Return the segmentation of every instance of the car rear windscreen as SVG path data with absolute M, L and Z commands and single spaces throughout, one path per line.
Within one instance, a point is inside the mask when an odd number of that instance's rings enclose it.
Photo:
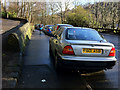
M 89 29 L 85 29 L 73 28 L 69 28 L 68 30 L 67 28 L 66 39 L 71 40 L 88 40 L 99 41 L 104 40 L 96 30 Z

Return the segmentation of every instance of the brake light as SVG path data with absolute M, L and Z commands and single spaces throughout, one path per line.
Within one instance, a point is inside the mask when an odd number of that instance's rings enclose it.
M 57 26 L 57 31 L 59 27 L 60 26 Z
M 72 47 L 70 46 L 65 46 L 62 52 L 64 54 L 74 55 L 74 52 Z
M 48 28 L 47 31 L 49 32 Z
M 115 56 L 115 48 L 112 48 L 109 54 L 109 56 Z

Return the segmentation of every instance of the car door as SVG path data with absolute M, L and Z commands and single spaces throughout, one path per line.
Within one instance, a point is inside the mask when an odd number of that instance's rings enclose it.
M 60 36 L 59 36 L 61 33 L 61 28 L 60 28 L 54 33 L 54 37 L 51 38 L 51 43 L 50 41 L 51 44 L 53 53 L 55 54 L 55 50 L 59 51 L 60 47 L 59 49 L 60 41 Z
M 62 33 L 64 30 L 64 28 L 60 28 L 60 30 L 58 31 L 56 44 L 56 49 L 58 54 L 60 54 L 62 51 Z
M 51 47 L 52 52 L 55 53 L 54 50 L 55 52 L 55 46 L 56 36 L 56 32 L 58 31 L 55 31 L 50 39 L 49 43 Z

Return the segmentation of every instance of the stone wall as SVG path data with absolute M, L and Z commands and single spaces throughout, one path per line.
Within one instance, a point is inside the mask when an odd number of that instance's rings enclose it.
M 8 49 L 14 51 L 23 52 L 25 47 L 27 43 L 31 38 L 31 37 L 33 30 L 33 26 L 29 23 L 27 23 L 25 24 L 17 30 L 14 32 L 10 34 L 9 33 L 8 40 Z

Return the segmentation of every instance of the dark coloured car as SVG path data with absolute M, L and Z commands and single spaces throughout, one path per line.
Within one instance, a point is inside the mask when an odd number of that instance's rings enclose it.
M 43 30 L 44 25 L 42 24 L 40 24 L 39 30 Z
M 39 24 L 35 24 L 35 29 L 38 29 L 39 28 Z
M 53 30 L 53 28 L 51 28 L 55 25 L 45 25 L 45 27 L 43 29 L 45 34 L 50 35 Z
M 40 30 L 42 30 L 44 25 L 42 24 L 35 24 L 35 29 Z

